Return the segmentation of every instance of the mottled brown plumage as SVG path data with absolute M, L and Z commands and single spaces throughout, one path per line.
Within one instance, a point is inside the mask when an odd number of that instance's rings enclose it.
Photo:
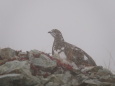
M 54 56 L 55 53 L 60 55 L 61 58 L 61 55 L 63 59 L 64 56 L 62 54 L 66 55 L 65 56 L 65 59 L 70 62 L 74 62 L 79 68 L 80 65 L 89 66 L 96 66 L 96 64 L 94 60 L 93 60 L 91 56 L 90 56 L 84 51 L 78 47 L 75 46 L 64 41 L 64 39 L 60 31 L 56 29 L 54 29 L 49 32 L 54 38 L 54 41 L 52 49 L 52 53 Z

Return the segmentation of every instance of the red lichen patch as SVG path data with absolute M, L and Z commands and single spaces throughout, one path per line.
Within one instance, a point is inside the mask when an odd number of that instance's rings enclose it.
M 47 78 L 50 74 L 47 72 L 42 76 L 45 78 Z
M 44 76 L 42 77 L 47 78 L 50 74 L 49 73 L 44 71 L 46 73 L 44 74 L 41 73 L 42 69 L 41 67 L 33 65 L 34 64 L 30 64 L 30 66 L 31 72 L 33 76 Z
M 47 69 L 45 70 L 44 70 L 45 74 L 41 74 L 41 70 L 40 72 L 41 69 L 43 72 L 42 68 L 43 69 L 45 69 L 38 66 L 36 66 L 31 63 L 30 66 L 31 72 L 32 70 L 32 75 L 37 76 L 35 75 L 42 76 L 45 78 L 49 76 L 51 74 L 49 74 Z M 62 61 L 47 54 L 43 52 L 40 53 L 43 54 L 50 58 L 52 60 L 56 61 L 57 65 L 56 69 L 57 68 L 60 67 L 64 69 L 65 70 L 73 70 L 73 67 L 71 65 L 63 63 Z M 40 54 L 34 54 L 34 56 L 38 58 Z M 54 67 L 54 69 L 55 69 L 55 68 Z
M 39 58 L 41 54 L 40 53 L 38 54 L 33 54 L 34 58 Z
M 7 62 L 9 61 L 13 61 L 18 59 L 16 58 L 10 58 L 12 59 L 8 59 Z
M 0 60 L 0 65 L 2 65 L 6 63 L 7 59 L 3 59 L 5 60 Z
M 41 69 L 39 67 L 34 65 L 31 63 L 30 66 L 31 71 L 32 70 L 31 74 L 32 72 L 32 75 L 37 76 L 35 75 L 40 75 L 39 70 Z
M 18 61 L 22 61 L 29 60 L 29 58 L 27 57 L 23 58 L 18 58 Z
M 55 58 L 51 56 L 50 55 L 43 52 L 40 53 L 43 54 L 50 58 L 51 60 L 55 60 Z
M 57 65 L 65 69 L 69 70 L 73 70 L 73 67 L 71 65 L 63 63 L 62 61 L 49 55 L 43 52 L 41 53 L 47 56 L 52 60 L 55 60 L 57 63 Z
M 25 57 L 27 55 L 25 54 L 22 54 L 18 55 L 18 57 Z

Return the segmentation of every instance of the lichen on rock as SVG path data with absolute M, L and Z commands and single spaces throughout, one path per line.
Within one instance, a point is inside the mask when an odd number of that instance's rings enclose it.
M 47 53 L 39 51 L 40 50 L 33 50 L 25 52 L 14 50 L 10 48 L 5 48 L 0 50 L 0 55 L 2 59 L 0 59 L 0 86 L 115 86 L 115 76 L 110 70 L 106 69 L 101 66 L 91 66 L 80 68 L 82 69 L 72 67 L 72 65 L 64 63 L 59 59 L 49 55 Z

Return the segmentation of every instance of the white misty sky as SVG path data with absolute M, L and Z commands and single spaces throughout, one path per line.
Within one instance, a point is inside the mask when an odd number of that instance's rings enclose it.
M 115 66 L 114 68 L 115 62 L 115 31 L 115 0 L 0 0 L 0 47 L 2 48 L 6 47 L 10 47 L 17 50 L 22 50 L 24 51 L 33 49 L 37 49 L 41 51 L 44 51 L 48 53 L 51 52 L 52 45 L 53 43 L 53 39 L 51 35 L 46 32 L 50 31 L 52 29 L 59 29 L 62 33 L 66 41 L 79 47 L 84 50 L 90 55 L 91 55 L 98 65 L 108 66 L 109 62 L 109 58 L 111 63 L 110 66 L 112 67 L 110 68 L 115 70 Z M 110 53 L 113 58 L 110 59 Z

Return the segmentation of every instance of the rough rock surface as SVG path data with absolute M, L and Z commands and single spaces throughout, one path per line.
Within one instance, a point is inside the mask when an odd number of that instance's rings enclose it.
M 80 69 L 72 67 L 71 65 L 63 63 L 62 61 L 54 56 L 53 57 L 43 52 L 37 50 L 33 50 L 25 52 L 20 51 L 16 51 L 10 48 L 5 48 L 0 50 L 0 72 L 0 86 L 115 86 L 115 76 L 110 70 L 106 69 L 101 66 L 91 66 Z
M 33 50 L 29 52 L 28 55 L 29 59 L 33 65 L 41 67 L 46 69 L 47 68 L 51 69 L 52 68 L 56 67 L 56 65 L 57 65 L 55 61 L 52 60 L 47 56 L 43 54 L 42 53 L 42 52 L 35 50 Z
M 2 48 L 4 49 L 0 49 L 0 59 L 9 59 L 15 57 L 16 53 L 16 51 L 10 48 Z
M 17 86 L 21 85 L 19 86 L 23 85 L 23 83 L 19 83 L 23 81 L 23 76 L 20 74 L 7 74 L 5 75 L 1 75 L 0 78 L 0 86 L 12 86 L 17 85 L 15 86 L 19 85 Z

